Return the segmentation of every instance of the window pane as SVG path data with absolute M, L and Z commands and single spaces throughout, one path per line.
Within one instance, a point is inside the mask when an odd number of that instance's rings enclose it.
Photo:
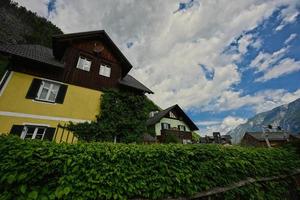
M 42 139 L 43 136 L 45 131 L 45 128 L 38 128 L 35 139 Z
M 55 101 L 56 97 L 58 93 L 59 87 L 59 85 L 55 84 L 53 84 L 52 89 L 50 92 L 49 99 L 47 100 L 51 101 Z
M 103 76 L 110 77 L 111 72 L 111 68 L 107 66 L 103 65 L 100 66 L 99 74 Z
M 106 67 L 106 76 L 109 77 L 110 77 L 111 72 L 111 68 L 110 67 Z
M 50 83 L 48 82 L 43 81 L 43 87 L 49 89 L 50 87 Z
M 87 60 L 83 60 L 85 61 L 83 66 L 83 70 L 88 71 L 90 71 L 91 61 Z
M 35 129 L 34 127 L 29 127 L 31 126 L 25 128 L 28 130 L 26 132 L 25 139 L 32 139 L 33 134 Z
M 49 90 L 45 88 L 43 88 L 41 92 L 39 97 L 37 98 L 45 100 L 47 96 Z
M 77 66 L 76 67 L 80 69 L 84 68 L 82 67 L 83 65 L 83 61 L 84 61 L 80 56 L 77 63 Z

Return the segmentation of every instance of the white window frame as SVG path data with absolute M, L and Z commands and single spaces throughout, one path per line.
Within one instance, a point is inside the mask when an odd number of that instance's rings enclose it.
M 35 139 L 37 135 L 37 133 L 39 129 L 44 129 L 43 136 L 42 134 L 41 140 L 43 140 L 46 132 L 47 127 L 43 126 L 34 126 L 30 125 L 32 126 L 27 126 L 25 125 L 22 132 L 20 137 L 21 139 L 25 139 L 26 136 L 28 131 L 28 127 L 33 127 L 34 129 L 33 135 L 32 135 L 31 139 Z
M 182 125 L 178 125 L 179 131 L 186 131 L 186 126 Z M 182 126 L 182 130 L 181 128 Z
M 79 56 L 78 61 L 76 67 L 76 68 L 86 71 L 90 71 L 91 66 L 92 62 L 92 61 L 82 56 Z
M 170 118 L 172 118 L 176 119 L 176 117 L 174 113 L 170 111 L 169 114 Z
M 99 75 L 107 77 L 110 77 L 111 75 L 111 67 L 110 66 L 101 64 L 99 70 Z
M 165 130 L 169 130 L 170 128 L 169 129 L 170 125 L 169 123 L 162 123 L 162 129 Z M 166 125 L 168 127 L 163 127 Z
M 35 99 L 37 100 L 51 102 L 55 102 L 60 89 L 60 84 L 48 81 L 42 80 L 42 82 L 38 91 L 37 96 Z M 43 89 L 45 85 L 45 83 L 51 84 L 50 85 L 48 89 L 47 87 L 48 91 L 45 99 L 43 99 L 40 97 Z M 58 89 L 56 94 L 54 100 L 51 100 L 49 99 L 52 91 L 53 91 L 54 87 L 54 85 L 58 86 Z

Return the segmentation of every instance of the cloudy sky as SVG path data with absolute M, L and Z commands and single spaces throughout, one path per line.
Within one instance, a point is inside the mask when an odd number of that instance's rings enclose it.
M 213 131 L 218 130 L 224 133 L 258 113 L 292 101 L 300 97 L 300 0 L 294 0 L 158 0 L 15 0 L 21 5 L 47 18 L 59 27 L 66 33 L 105 29 L 111 37 L 135 67 L 130 73 L 154 91 L 154 95 L 148 96 L 163 109 L 174 104 L 179 104 L 198 125 L 202 134 L 209 134 Z

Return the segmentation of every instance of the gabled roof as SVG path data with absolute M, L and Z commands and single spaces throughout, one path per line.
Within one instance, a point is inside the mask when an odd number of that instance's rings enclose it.
M 271 141 L 284 141 L 288 139 L 289 135 L 287 132 L 286 134 L 283 132 L 269 132 L 265 133 L 268 134 L 268 140 Z M 251 136 L 257 140 L 260 141 L 265 141 L 264 133 L 262 132 L 246 132 L 245 135 L 247 134 Z
M 21 44 L 12 44 L 10 45 L 0 45 L 0 53 L 8 54 L 38 62 L 47 64 L 51 66 L 57 67 L 62 69 L 64 68 L 64 64 L 55 59 L 52 53 L 52 49 L 49 48 L 41 45 Z M 129 75 L 124 76 L 119 82 L 122 85 L 129 87 L 149 93 L 153 93 L 152 91 L 140 82 L 131 76 Z
M 104 30 L 99 30 L 97 31 L 82 32 L 67 34 L 62 34 L 53 36 L 52 41 L 53 53 L 54 57 L 60 60 L 61 59 L 63 55 L 65 50 L 71 41 L 77 40 L 80 39 L 101 39 L 108 44 L 111 49 L 116 56 L 118 57 L 122 64 L 123 69 L 122 71 L 123 77 L 130 71 L 133 66 L 131 64 L 123 54 L 121 51 L 115 44 Z
M 197 126 L 194 123 L 185 113 L 180 107 L 176 104 L 164 110 L 163 110 L 156 114 L 152 117 L 147 120 L 147 125 L 153 125 L 160 121 L 161 119 L 167 115 L 168 115 L 169 112 L 175 110 L 178 112 L 183 119 L 183 120 L 189 127 L 192 131 L 197 130 L 199 130 Z
M 22 45 L 15 44 L 12 44 L 8 45 L 0 45 L 0 52 L 6 54 L 8 54 L 20 57 L 31 60 L 36 61 L 57 67 L 63 68 L 64 67 L 63 63 L 60 62 L 53 57 L 52 53 L 52 49 L 40 45 L 20 44 Z
M 140 82 L 130 75 L 128 73 L 125 77 L 120 80 L 119 81 L 120 84 L 126 86 L 134 88 L 138 90 L 141 90 L 148 93 L 153 94 L 153 92 L 148 88 Z

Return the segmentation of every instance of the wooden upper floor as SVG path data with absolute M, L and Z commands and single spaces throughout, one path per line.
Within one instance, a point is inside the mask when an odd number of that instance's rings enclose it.
M 53 49 L 38 45 L 0 45 L 0 52 L 10 56 L 11 61 L 9 66 L 10 70 L 24 73 L 32 75 L 88 88 L 98 90 L 113 88 L 131 91 L 142 94 L 147 93 L 153 93 L 152 91 L 127 73 L 133 68 L 130 63 L 106 33 L 105 31 L 93 31 L 88 32 L 69 34 L 65 34 L 53 36 Z

